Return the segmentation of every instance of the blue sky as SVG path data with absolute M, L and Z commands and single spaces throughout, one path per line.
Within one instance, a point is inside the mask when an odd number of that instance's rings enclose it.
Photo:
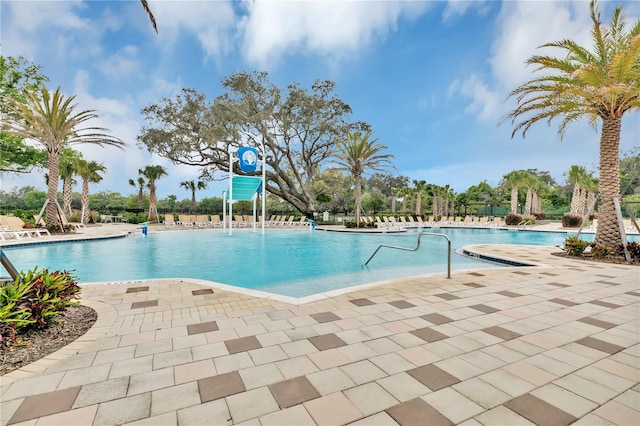
M 353 108 L 352 119 L 370 122 L 375 136 L 395 156 L 393 173 L 441 185 L 450 184 L 458 193 L 484 180 L 495 186 L 511 170 L 534 168 L 548 171 L 560 182 L 564 182 L 563 174 L 574 163 L 597 173 L 599 134 L 584 121 L 570 126 L 561 142 L 557 134 L 557 123 L 535 125 L 523 140 L 519 135 L 511 139 L 511 124 L 497 124 L 515 105 L 505 95 L 533 75 L 523 62 L 534 53 L 554 54 L 553 50 L 536 50 L 541 44 L 568 38 L 590 46 L 590 22 L 588 1 L 263 1 L 148 1 L 158 23 L 159 34 L 155 34 L 139 1 L 1 1 L 1 54 L 23 57 L 42 66 L 52 89 L 59 86 L 66 95 L 76 95 L 79 109 L 94 109 L 101 117 L 93 124 L 109 128 L 112 134 L 130 144 L 124 152 L 114 148 L 80 147 L 86 159 L 99 161 L 108 168 L 101 183 L 91 185 L 91 192 L 111 190 L 126 195 L 137 192 L 128 185 L 128 178 L 137 178 L 137 169 L 152 164 L 162 164 L 170 174 L 157 182 L 159 198 L 174 194 L 180 199 L 191 197 L 178 183 L 198 177 L 198 168 L 174 165 L 165 159 L 151 156 L 135 144 L 143 122 L 141 108 L 188 87 L 204 92 L 211 99 L 221 94 L 220 80 L 238 70 L 269 72 L 271 81 L 282 87 L 297 81 L 307 88 L 316 78 L 336 81 L 336 94 Z M 621 152 L 640 145 L 640 115 L 634 112 L 623 119 Z M 2 175 L 1 189 L 8 191 L 15 186 L 33 185 L 44 190 L 44 172 L 35 172 L 28 176 Z M 600 2 L 604 22 L 608 22 L 614 6 L 622 5 L 629 24 L 638 20 L 640 5 L 634 2 Z M 196 197 L 220 196 L 225 183 L 213 183 Z

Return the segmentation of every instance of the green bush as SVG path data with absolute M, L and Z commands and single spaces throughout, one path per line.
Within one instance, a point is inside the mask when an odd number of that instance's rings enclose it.
M 627 248 L 629 252 L 632 259 L 636 261 L 640 261 L 640 242 L 630 242 L 627 244 Z M 619 245 L 616 249 L 616 253 L 620 255 L 624 256 L 624 249 L 622 245 Z
M 613 253 L 613 249 L 612 248 L 605 245 L 601 245 L 601 246 L 594 243 L 590 243 L 591 248 L 591 252 L 593 257 L 598 258 L 603 258 L 607 257 Z
M 10 346 L 15 341 L 16 333 L 24 332 L 33 327 L 45 327 L 55 323 L 56 317 L 65 311 L 67 307 L 77 305 L 78 302 L 73 301 L 80 291 L 76 278 L 66 271 L 57 271 L 51 272 L 47 269 L 39 270 L 37 268 L 19 275 L 14 282 L 4 285 L 0 289 L 0 346 Z
M 522 220 L 522 216 L 517 214 L 511 213 L 505 217 L 505 224 L 508 225 L 518 225 Z
M 590 244 L 590 243 L 579 238 L 580 237 L 572 236 L 565 239 L 564 251 L 571 255 L 576 256 L 580 256 L 584 251 Z
M 580 215 L 573 214 L 569 213 L 567 213 L 563 215 L 562 220 L 562 226 L 566 228 L 579 228 L 582 223 L 583 217 Z

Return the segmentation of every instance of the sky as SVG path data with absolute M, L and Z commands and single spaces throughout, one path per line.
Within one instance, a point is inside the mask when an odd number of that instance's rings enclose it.
M 296 81 L 308 89 L 315 80 L 334 80 L 337 94 L 353 111 L 349 119 L 369 122 L 374 135 L 394 157 L 392 174 L 452 187 L 458 193 L 485 180 L 494 187 L 506 173 L 520 168 L 547 171 L 561 184 L 565 182 L 564 173 L 575 163 L 597 174 L 600 134 L 583 121 L 570 125 L 562 141 L 557 133 L 559 121 L 537 123 L 525 136 L 510 137 L 514 126 L 502 119 L 516 104 L 506 94 L 534 76 L 524 62 L 534 54 L 556 55 L 560 52 L 539 45 L 568 38 L 590 47 L 589 1 L 346 1 L 228 1 L 148 0 L 159 29 L 156 35 L 139 1 L 57 0 L 53 1 L 1 0 L 0 50 L 4 56 L 21 56 L 42 67 L 50 89 L 60 88 L 66 96 L 75 96 L 79 110 L 94 109 L 100 117 L 90 124 L 103 127 L 128 144 L 124 152 L 112 147 L 76 146 L 88 160 L 98 161 L 107 168 L 100 183 L 90 185 L 91 194 L 100 191 L 138 194 L 128 183 L 146 165 L 163 165 L 169 174 L 156 182 L 159 199 L 174 193 L 180 200 L 191 196 L 179 183 L 199 178 L 198 167 L 176 165 L 139 147 L 136 139 L 144 123 L 141 109 L 164 98 L 173 98 L 183 88 L 195 88 L 211 100 L 222 94 L 221 79 L 237 71 L 267 71 L 270 81 L 283 88 Z M 640 113 L 626 114 L 622 122 L 621 150 L 623 154 L 640 145 Z M 35 171 L 26 176 L 0 175 L 0 189 L 6 191 L 29 184 L 45 191 L 44 171 Z M 630 25 L 640 17 L 640 2 L 600 1 L 603 22 L 608 23 L 613 9 L 621 5 Z M 207 189 L 196 192 L 197 198 L 220 196 L 227 182 L 211 182 Z

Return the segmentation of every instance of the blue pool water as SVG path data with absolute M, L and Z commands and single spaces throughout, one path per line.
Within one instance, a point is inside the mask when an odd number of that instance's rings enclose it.
M 417 240 L 417 234 L 372 234 L 316 231 L 283 232 L 271 231 L 263 235 L 258 232 L 237 232 L 230 236 L 218 230 L 153 233 L 147 236 L 136 234 L 128 237 L 97 241 L 72 242 L 3 248 L 18 270 L 26 270 L 34 267 L 72 270 L 81 283 L 125 281 L 154 278 L 196 278 L 293 297 L 301 297 L 355 285 L 402 277 L 446 272 L 446 242 L 444 238 L 424 236 L 419 251 L 411 252 L 383 248 L 364 269 L 362 265 L 380 244 L 384 244 L 415 248 Z M 470 244 L 500 244 L 563 245 L 567 234 L 529 231 L 523 232 L 493 229 L 469 229 L 444 228 L 431 231 L 446 233 L 450 238 L 454 250 Z M 452 270 L 493 267 L 497 266 L 454 254 L 452 256 Z

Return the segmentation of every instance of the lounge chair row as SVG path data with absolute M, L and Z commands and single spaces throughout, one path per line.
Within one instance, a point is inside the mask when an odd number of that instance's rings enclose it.
M 223 223 L 219 215 L 178 215 L 178 220 L 175 220 L 174 214 L 166 214 L 164 217 L 164 223 L 166 227 L 174 227 L 178 226 L 187 227 L 222 227 Z M 265 226 L 298 226 L 311 225 L 305 216 L 296 219 L 294 215 L 286 216 L 278 215 L 280 216 L 273 215 L 265 222 Z M 234 215 L 234 219 L 231 226 L 240 227 L 248 227 L 254 225 L 254 220 L 253 216 L 243 215 Z M 262 218 L 260 215 L 257 219 L 256 225 L 262 226 Z
M 455 217 L 451 216 L 444 216 L 437 220 L 433 216 L 429 216 L 427 220 L 423 220 L 421 216 L 417 216 L 415 220 L 411 217 L 407 218 L 401 214 L 397 220 L 395 216 L 381 217 L 376 216 L 375 220 L 378 226 L 395 227 L 415 226 L 422 227 L 447 226 L 501 226 L 505 224 L 501 217 L 495 217 L 491 220 L 487 217 L 466 216 L 464 219 L 460 216 Z M 365 223 L 374 223 L 372 217 L 363 218 Z
M 0 215 L 0 238 L 4 241 L 11 239 L 16 239 L 51 236 L 49 231 L 45 228 L 24 228 L 25 223 L 21 218 L 13 216 L 8 216 Z

